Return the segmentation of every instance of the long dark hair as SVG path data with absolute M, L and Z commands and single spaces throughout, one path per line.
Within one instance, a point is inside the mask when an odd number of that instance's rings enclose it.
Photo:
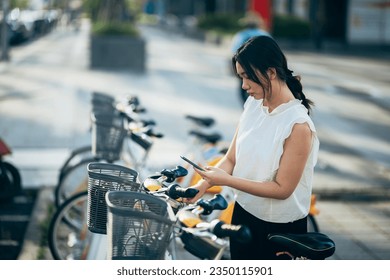
M 266 71 L 270 68 L 274 68 L 280 80 L 284 81 L 293 94 L 295 98 L 301 100 L 303 105 L 308 109 L 308 113 L 310 113 L 313 102 L 304 95 L 302 85 L 300 81 L 300 76 L 295 76 L 292 71 L 288 68 L 287 59 L 274 39 L 268 36 L 257 36 L 250 39 L 240 47 L 232 57 L 232 64 L 234 73 L 238 76 L 236 68 L 236 61 L 241 65 L 249 79 L 261 85 L 266 93 L 266 89 L 255 72 L 257 69 L 267 81 L 269 90 L 271 83 Z

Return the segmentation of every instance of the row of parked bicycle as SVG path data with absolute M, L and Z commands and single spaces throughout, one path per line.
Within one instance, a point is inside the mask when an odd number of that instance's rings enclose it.
M 200 259 L 229 259 L 229 239 L 233 238 L 242 242 L 254 238 L 246 226 L 230 224 L 235 195 L 233 190 L 226 186 L 213 186 L 204 197 L 193 204 L 182 203 L 182 198 L 196 196 L 196 190 L 187 187 L 200 179 L 196 172 L 181 163 L 161 170 L 151 170 L 147 163 L 148 155 L 155 140 L 164 136 L 154 131 L 156 123 L 152 120 L 145 120 L 141 117 L 145 109 L 141 106 L 138 98 L 133 96 L 118 101 L 110 95 L 94 92 L 91 101 L 91 145 L 77 149 L 70 155 L 61 168 L 57 185 L 55 189 L 55 204 L 58 208 L 52 218 L 49 230 L 49 246 L 54 259 L 179 259 L 184 257 L 178 251 L 186 251 Z M 284 248 L 283 253 L 293 258 L 324 259 L 332 255 L 335 249 L 334 243 L 325 235 L 320 233 L 314 217 L 317 213 L 313 198 L 313 211 L 310 215 L 309 224 L 310 233 L 303 235 L 286 235 L 274 234 L 269 236 L 270 242 L 275 242 Z M 185 155 L 195 162 L 204 165 L 215 165 L 226 150 L 222 144 L 220 134 L 208 130 L 216 123 L 212 118 L 186 116 L 191 125 L 189 131 L 189 152 Z

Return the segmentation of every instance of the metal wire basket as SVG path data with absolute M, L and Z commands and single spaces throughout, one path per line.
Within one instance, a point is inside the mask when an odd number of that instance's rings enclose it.
M 88 199 L 87 222 L 88 228 L 91 232 L 103 234 L 106 234 L 107 214 L 107 205 L 105 199 L 105 194 L 109 191 L 141 191 L 141 186 L 137 181 L 138 173 L 134 170 L 119 165 L 104 163 L 90 163 L 88 166 Z
M 124 139 L 127 133 L 127 131 L 124 126 L 124 119 L 119 114 L 103 112 L 96 112 L 91 115 L 92 121 L 92 153 L 98 158 L 104 159 L 109 162 L 113 162 L 119 159 L 122 150 L 123 144 Z
M 167 251 L 172 233 L 175 220 L 173 212 L 166 201 L 146 193 L 119 191 L 111 191 L 106 194 L 106 201 L 108 208 L 108 222 L 107 226 L 108 248 L 108 259 L 121 260 L 125 259 L 132 260 L 143 260 L 164 259 L 165 252 Z
M 104 112 L 111 113 L 115 111 L 114 102 L 115 102 L 115 98 L 110 95 L 98 92 L 93 92 L 92 94 L 92 98 L 91 103 L 93 112 Z

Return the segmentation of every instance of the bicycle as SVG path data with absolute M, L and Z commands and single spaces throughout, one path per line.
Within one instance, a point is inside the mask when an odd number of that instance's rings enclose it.
M 55 190 L 55 204 L 57 207 L 63 202 L 65 198 L 76 191 L 81 191 L 87 189 L 87 177 L 85 171 L 89 163 L 99 161 L 112 163 L 122 160 L 126 166 L 130 166 L 137 170 L 143 170 L 146 159 L 152 145 L 152 138 L 160 138 L 164 136 L 160 133 L 155 133 L 150 126 L 155 122 L 149 121 L 142 121 L 141 125 L 136 121 L 127 117 L 123 117 L 123 114 L 115 111 L 107 114 L 98 110 L 99 113 L 92 114 L 92 131 L 92 145 L 90 149 L 86 147 L 77 150 L 84 154 L 82 159 L 72 165 L 64 165 L 62 170 Z M 140 157 L 133 154 L 140 147 L 144 156 Z M 85 156 L 87 149 L 92 151 L 90 156 Z M 139 106 L 132 109 L 132 111 L 140 111 Z M 77 156 L 76 152 L 72 154 L 73 159 Z M 68 159 L 66 162 L 71 163 L 72 159 Z M 108 104 L 103 101 L 102 104 Z M 125 127 L 129 127 L 128 131 Z
M 101 198 L 111 192 L 117 192 L 120 187 L 123 189 L 124 178 L 109 175 L 107 172 L 99 173 L 92 175 L 92 180 L 97 180 L 101 187 L 100 189 L 91 182 L 90 193 L 86 192 L 79 193 L 70 198 L 58 208 L 50 223 L 49 232 L 49 247 L 54 259 L 105 259 L 106 255 L 107 236 L 103 234 L 107 232 L 106 223 L 108 214 L 105 210 L 108 204 L 103 202 Z M 168 184 L 174 181 L 177 176 L 184 176 L 188 172 L 182 166 L 175 169 L 163 169 L 159 175 L 152 175 L 149 181 L 145 179 L 146 185 L 142 184 L 142 189 L 137 189 L 141 186 L 131 180 L 131 184 L 127 181 L 125 185 L 134 185 L 131 187 L 141 193 L 143 190 L 148 196 L 152 196 L 166 202 L 174 212 L 186 205 L 176 199 L 180 197 L 193 197 L 197 192 L 195 189 L 182 188 L 176 184 Z M 95 168 L 108 167 L 112 170 L 120 169 L 123 173 L 128 173 L 127 168 L 108 164 L 98 163 L 94 163 Z M 176 258 L 174 243 L 172 241 L 171 258 Z M 156 180 L 158 183 L 158 190 L 156 187 Z M 124 192 L 135 192 L 128 190 Z M 133 171 L 129 172 L 134 175 Z M 88 201 L 92 202 L 88 205 Z M 110 190 L 115 185 L 114 189 Z
M 242 242 L 248 241 L 251 236 L 248 228 L 243 226 L 227 225 L 217 219 L 210 223 L 201 221 L 198 215 L 209 213 L 216 209 L 221 209 L 227 206 L 226 201 L 220 194 L 210 200 L 201 200 L 193 205 L 181 208 L 175 217 L 170 204 L 156 196 L 134 192 L 114 191 L 106 193 L 106 200 L 109 208 L 107 225 L 109 258 L 114 259 L 177 259 L 175 245 L 170 250 L 170 245 L 176 244 L 176 238 L 180 238 L 184 245 L 184 249 L 200 259 L 211 259 L 216 260 L 221 259 L 229 245 L 226 237 L 234 238 Z M 176 223 L 176 216 L 181 223 Z
M 225 237 L 239 239 L 243 242 L 249 239 L 246 227 L 238 226 L 233 226 L 221 219 L 219 214 L 212 216 L 213 212 L 219 212 L 225 210 L 228 206 L 228 202 L 220 193 L 206 199 L 202 198 L 195 203 L 190 205 L 184 204 L 177 200 L 184 197 L 194 197 L 199 190 L 188 188 L 184 188 L 182 192 L 186 192 L 179 195 L 170 191 L 162 197 L 170 206 L 180 222 L 176 227 L 181 232 L 175 237 L 179 237 L 184 245 L 184 248 L 193 255 L 201 259 L 214 259 L 229 258 L 228 254 L 229 243 Z M 169 170 L 164 169 L 160 174 L 151 176 L 143 182 L 143 188 L 152 195 L 160 197 L 161 190 L 164 194 L 166 187 L 165 182 L 176 182 L 177 178 L 181 178 L 184 176 L 172 176 Z M 202 243 L 207 250 L 198 252 L 195 248 Z M 169 188 L 177 187 L 182 189 L 177 183 L 173 183 Z M 174 248 L 171 252 L 176 252 Z M 172 257 L 176 260 L 176 255 Z M 170 244 L 176 244 L 176 241 Z
M 139 119 L 136 115 L 140 113 L 144 113 L 146 110 L 140 104 L 139 99 L 135 96 L 126 96 L 123 100 L 117 101 L 110 95 L 104 93 L 98 92 L 93 92 L 91 100 L 92 113 L 99 112 L 103 112 L 109 114 L 113 114 L 117 113 L 130 122 L 135 130 L 135 124 L 139 127 L 146 127 L 150 126 L 155 125 L 155 122 L 151 120 L 143 120 Z M 92 145 L 85 145 L 87 146 L 79 147 L 72 151 L 61 167 L 59 171 L 58 182 L 60 182 L 67 172 L 71 168 L 78 163 L 83 159 L 88 158 L 92 158 L 98 156 L 93 154 Z M 93 125 L 91 122 L 91 130 Z
M 156 124 L 152 121 L 136 120 L 136 117 L 129 118 L 125 117 L 130 126 L 129 134 L 124 137 L 123 151 L 119 157 L 120 150 L 117 145 L 116 149 L 111 148 L 111 154 L 108 154 L 105 142 L 102 141 L 103 135 L 108 128 L 112 130 L 111 122 L 105 122 L 102 127 L 106 128 L 101 132 L 102 136 L 93 138 L 93 145 L 100 145 L 100 150 L 105 153 L 97 153 L 93 156 L 86 157 L 72 166 L 68 166 L 61 171 L 59 181 L 55 189 L 55 203 L 58 208 L 63 200 L 76 190 L 81 190 L 86 189 L 87 183 L 85 173 L 85 169 L 90 162 L 99 161 L 114 162 L 117 158 L 121 157 L 123 164 L 137 170 L 141 173 L 141 177 L 145 178 L 144 174 L 148 173 L 146 166 L 147 157 L 152 146 L 152 138 L 160 138 L 164 136 L 159 133 L 154 133 L 149 125 Z M 132 97 L 131 101 L 119 102 L 115 107 L 119 107 L 120 117 L 124 111 L 126 116 L 144 111 L 136 97 Z M 202 141 L 202 143 L 209 142 L 214 143 L 219 140 L 221 136 L 217 134 L 206 134 L 202 133 L 198 130 L 193 129 L 189 133 L 194 135 L 194 142 Z M 95 107 L 104 107 L 103 111 L 111 111 L 112 107 L 113 99 L 95 93 L 93 101 Z M 201 118 L 193 116 L 185 116 L 193 122 L 195 127 L 210 127 L 215 121 L 211 118 Z M 89 149 L 87 148 L 79 148 L 80 153 Z M 102 126 L 101 121 L 94 126 L 98 128 Z M 114 125 L 114 128 L 119 129 L 119 127 Z M 71 162 L 70 158 L 65 162 Z M 142 129 L 146 124 L 146 128 Z M 111 115 L 106 118 L 109 119 Z M 134 143 L 138 145 L 131 145 Z
M 66 200 L 60 206 L 53 215 L 49 226 L 48 235 L 48 241 L 50 250 L 54 259 L 104 259 L 106 250 L 104 247 L 100 251 L 95 249 L 103 246 L 90 245 L 92 240 L 98 244 L 105 243 L 107 208 L 104 198 L 106 192 L 110 190 L 132 190 L 143 191 L 142 186 L 137 182 L 138 176 L 137 172 L 126 167 L 112 164 L 98 162 L 92 163 L 88 166 L 89 190 L 77 193 Z M 177 168 L 173 170 L 161 171 L 168 176 L 184 176 L 187 171 L 183 168 Z M 180 191 L 166 188 L 165 191 L 169 191 L 171 195 L 180 195 Z M 192 190 L 186 190 L 187 195 Z
M 21 176 L 19 170 L 12 164 L 8 162 L 3 160 L 4 156 L 11 154 L 11 150 L 0 137 L 0 201 L 6 201 L 11 199 L 21 191 Z

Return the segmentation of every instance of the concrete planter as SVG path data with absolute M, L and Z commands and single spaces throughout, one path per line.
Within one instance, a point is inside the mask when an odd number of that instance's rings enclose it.
M 139 37 L 100 35 L 98 36 L 92 35 L 90 42 L 90 68 L 113 69 L 130 70 L 138 72 L 144 72 L 146 68 L 146 43 L 144 39 Z

